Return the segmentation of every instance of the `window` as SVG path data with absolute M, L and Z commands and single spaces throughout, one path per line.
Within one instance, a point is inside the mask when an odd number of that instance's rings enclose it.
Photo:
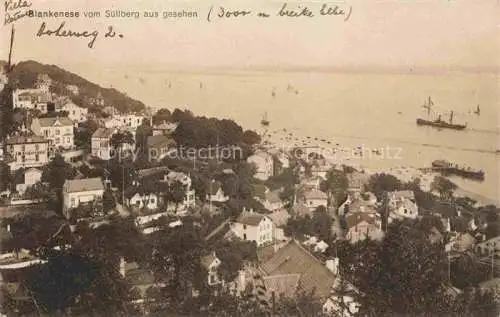
M 60 142 L 60 138 L 56 138 L 55 141 L 56 144 L 59 144 Z
M 245 231 L 247 228 L 247 227 L 244 223 L 243 228 Z
M 39 149 L 39 145 L 37 143 L 35 146 L 36 151 L 40 150 Z
M 38 163 L 39 159 L 39 154 L 36 154 L 35 157 L 35 161 L 37 161 Z
M 246 240 L 247 240 L 247 235 L 245 234 L 247 233 L 243 234 L 243 239 Z
M 75 198 L 71 198 L 71 207 L 76 207 L 76 202 Z
M 60 130 L 58 129 L 55 130 L 55 135 L 60 135 Z
M 211 284 L 215 284 L 216 282 L 216 276 L 212 274 L 210 274 L 209 277 L 209 283 Z
M 155 199 L 153 197 L 150 201 L 151 204 L 154 204 L 155 203 Z

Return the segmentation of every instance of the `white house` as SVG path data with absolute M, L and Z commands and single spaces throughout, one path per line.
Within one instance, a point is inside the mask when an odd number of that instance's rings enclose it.
M 79 90 L 78 86 L 74 85 L 66 85 L 65 87 L 71 94 L 75 95 L 79 95 Z
M 206 198 L 207 201 L 214 202 L 222 203 L 228 201 L 229 197 L 224 193 L 221 182 L 213 180 L 210 185 L 209 188 Z
M 104 124 L 106 128 L 131 127 L 129 128 L 135 129 L 141 125 L 143 120 L 145 117 L 140 115 L 132 114 L 125 114 L 123 115 L 116 115 L 106 120 Z
M 333 295 L 327 299 L 323 305 L 323 312 L 329 316 L 347 317 L 351 317 L 356 316 L 359 311 L 360 305 L 361 304 L 357 303 L 353 297 L 348 295 L 339 296 Z
M 100 158 L 103 160 L 107 160 L 111 159 L 113 151 L 112 147 L 110 143 L 111 138 L 115 131 L 114 129 L 102 128 L 98 128 L 94 133 L 91 138 L 91 151 L 92 155 Z
M 104 121 L 104 127 L 108 129 L 113 129 L 118 128 L 124 126 L 123 121 L 122 122 L 119 118 L 119 116 L 112 116 Z
M 153 136 L 162 135 L 171 135 L 177 128 L 179 124 L 180 123 L 173 123 L 164 121 L 164 122 L 158 125 L 154 125 L 152 128 L 152 130 Z
M 5 143 L 5 151 L 4 156 L 8 157 L 8 163 L 12 172 L 21 168 L 40 167 L 46 165 L 49 160 L 49 141 L 43 137 L 37 136 L 14 136 L 7 139 Z
M 67 217 L 69 216 L 67 212 L 71 209 L 78 207 L 80 204 L 84 204 L 98 200 L 102 199 L 104 192 L 104 186 L 102 180 L 99 178 L 88 178 L 86 179 L 82 179 L 68 180 L 64 183 L 62 191 L 63 193 L 63 208 L 65 212 Z
M 25 183 L 16 185 L 16 189 L 18 193 L 23 193 L 27 190 L 26 189 L 32 186 L 41 181 L 42 173 L 42 171 L 38 169 L 34 168 L 28 168 L 24 173 L 24 182 Z
M 247 162 L 256 166 L 257 171 L 254 177 L 260 180 L 266 180 L 273 175 L 274 171 L 274 162 L 273 157 L 269 153 L 263 152 L 256 152 L 255 154 L 247 158 Z
M 355 242 L 361 241 L 367 238 L 374 240 L 379 240 L 383 237 L 383 233 L 382 229 L 380 216 L 378 214 L 363 212 L 357 212 L 353 213 L 349 212 L 345 218 L 347 229 L 346 239 L 352 243 L 357 243 Z
M 215 252 L 212 252 L 212 253 L 208 255 L 201 258 L 201 262 L 203 267 L 207 270 L 208 274 L 207 279 L 207 283 L 211 286 L 223 283 L 223 281 L 220 276 L 218 272 L 219 267 L 221 263 L 220 259 L 216 256 Z
M 400 191 L 392 192 L 388 193 L 388 201 L 389 217 L 388 221 L 391 222 L 394 220 L 401 220 L 406 218 L 411 219 L 416 219 L 418 216 L 418 207 L 415 201 L 415 197 L 413 191 L 405 190 L 407 191 Z
M 88 109 L 86 108 L 81 107 L 71 102 L 70 103 L 66 103 L 61 109 L 62 110 L 68 112 L 68 116 L 72 121 L 80 123 L 81 122 L 87 121 Z
M 31 129 L 36 135 L 44 137 L 50 140 L 52 144 L 56 147 L 61 147 L 67 149 L 74 147 L 74 139 L 73 122 L 67 117 L 54 117 L 52 118 L 35 118 L 31 125 Z
M 475 250 L 480 256 L 490 256 L 492 253 L 497 254 L 500 250 L 500 236 L 496 236 L 498 237 L 495 237 L 477 244 L 476 243 Z
M 39 110 L 43 113 L 47 113 L 47 107 L 48 103 L 52 101 L 52 97 L 50 92 L 39 89 L 17 89 L 12 92 L 13 102 L 13 107 L 16 108 L 29 109 L 33 110 L 35 109 Z
M 261 246 L 273 242 L 275 234 L 275 226 L 272 220 L 268 217 L 264 215 L 257 213 L 252 210 L 248 211 L 244 210 L 240 215 L 236 221 L 231 225 L 231 232 L 239 238 L 246 241 L 253 241 L 257 243 L 257 246 Z
M 139 208 L 140 209 L 145 208 L 151 210 L 156 210 L 158 207 L 158 196 L 154 193 L 147 193 L 141 194 L 137 192 L 128 200 L 128 206 L 131 207 Z

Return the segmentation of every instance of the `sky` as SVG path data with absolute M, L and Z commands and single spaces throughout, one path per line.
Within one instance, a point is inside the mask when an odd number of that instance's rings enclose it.
M 379 68 L 450 67 L 497 72 L 500 68 L 500 4 L 498 0 L 419 0 L 413 1 L 397 0 L 336 1 L 324 2 L 351 10 L 350 18 L 344 22 L 344 17 L 321 16 L 317 14 L 324 1 L 289 1 L 287 7 L 306 6 L 315 13 L 315 17 L 284 18 L 275 15 L 285 2 L 273 0 L 203 1 L 187 0 L 183 1 L 153 0 L 148 1 L 126 0 L 105 1 L 101 0 L 53 0 L 33 1 L 31 9 L 42 11 L 100 11 L 103 16 L 106 10 L 139 11 L 159 11 L 160 18 L 67 18 L 24 18 L 15 22 L 16 31 L 14 60 L 35 60 L 76 70 L 92 66 L 125 68 L 139 65 L 153 69 L 159 65 L 180 67 L 291 68 L 297 67 L 348 68 L 372 67 Z M 44 21 L 49 29 L 56 29 L 63 20 L 66 28 L 77 32 L 98 30 L 99 34 L 92 49 L 86 47 L 89 40 L 34 36 Z M 228 10 L 249 10 L 253 13 L 246 17 L 205 20 L 211 5 L 216 13 L 221 5 Z M 196 11 L 199 18 L 162 18 L 162 12 L 178 10 Z M 111 24 L 118 33 L 123 34 L 123 38 L 104 39 L 104 33 Z M 0 41 L 7 44 L 10 31 L 9 24 L 0 29 Z M 8 45 L 0 45 L 0 59 L 6 59 Z M 269 18 L 258 18 L 254 14 L 261 11 L 270 14 Z M 3 18 L 5 13 L 1 7 L 0 13 Z

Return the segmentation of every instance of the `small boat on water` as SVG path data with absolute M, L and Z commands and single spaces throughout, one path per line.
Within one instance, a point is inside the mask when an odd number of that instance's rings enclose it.
M 475 170 L 469 167 L 460 166 L 452 163 L 446 160 L 436 160 L 432 162 L 432 169 L 445 175 L 454 175 L 470 179 L 482 181 L 484 180 L 485 176 L 484 172 L 481 170 Z
M 462 130 L 466 129 L 467 125 L 465 124 L 457 124 L 453 123 L 454 113 L 455 112 L 451 111 L 449 121 L 447 122 L 442 119 L 440 114 L 436 120 L 430 120 L 418 118 L 416 120 L 417 125 L 429 126 L 442 129 L 441 128 L 457 130 Z M 429 116 L 431 109 L 434 104 L 430 96 L 425 104 L 421 107 L 426 108 Z
M 266 127 L 269 126 L 270 123 L 267 117 L 267 111 L 266 114 L 265 112 L 261 121 L 261 125 Z
M 480 108 L 478 104 L 477 107 L 474 111 L 474 114 L 479 115 L 480 115 Z

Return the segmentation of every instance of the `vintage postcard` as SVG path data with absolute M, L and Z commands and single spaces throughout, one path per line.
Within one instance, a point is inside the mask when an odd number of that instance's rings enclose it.
M 0 316 L 209 316 L 357 317 L 500 316 L 500 1 L 435 0 L 417 1 L 391 0 L 218 0 L 128 0 L 110 1 L 1 0 L 0 43 Z

